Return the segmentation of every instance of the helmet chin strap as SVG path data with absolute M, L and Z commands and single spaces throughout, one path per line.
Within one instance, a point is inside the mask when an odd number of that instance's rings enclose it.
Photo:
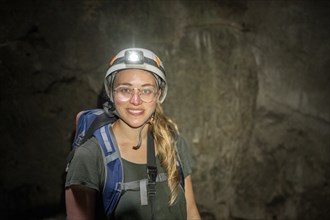
M 139 140 L 137 145 L 132 147 L 134 148 L 132 149 L 137 150 L 141 147 L 142 143 L 142 131 L 144 128 L 146 124 L 152 124 L 153 122 L 154 116 L 154 112 L 149 118 L 142 126 L 139 133 Z
M 119 117 L 118 113 L 117 113 L 113 102 L 109 100 L 107 101 L 103 104 L 103 108 L 106 114 L 110 117 L 115 117 L 119 118 Z

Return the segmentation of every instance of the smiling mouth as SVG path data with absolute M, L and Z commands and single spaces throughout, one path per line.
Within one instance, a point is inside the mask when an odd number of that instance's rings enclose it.
M 144 110 L 138 109 L 127 109 L 127 111 L 129 114 L 136 115 L 142 115 L 144 112 Z

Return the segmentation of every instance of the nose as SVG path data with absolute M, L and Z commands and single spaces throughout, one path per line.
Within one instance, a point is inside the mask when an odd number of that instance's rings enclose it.
M 142 101 L 140 97 L 139 90 L 137 90 L 135 89 L 133 94 L 132 95 L 131 100 L 130 98 L 130 103 L 134 105 L 138 105 L 142 103 Z

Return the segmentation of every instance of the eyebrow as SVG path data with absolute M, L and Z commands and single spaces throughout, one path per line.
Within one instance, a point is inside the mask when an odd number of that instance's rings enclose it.
M 149 83 L 145 83 L 147 84 L 142 84 L 141 87 L 147 87 L 148 86 L 157 87 L 157 85 Z M 133 84 L 129 83 L 120 83 L 115 86 L 124 86 L 122 85 L 127 86 L 133 86 Z

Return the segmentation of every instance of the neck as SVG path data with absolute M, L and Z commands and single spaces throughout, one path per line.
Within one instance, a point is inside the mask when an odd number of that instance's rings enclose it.
M 142 142 L 145 143 L 146 143 L 147 137 L 147 133 L 149 125 L 150 124 L 145 124 L 145 126 L 142 126 L 137 128 L 133 128 L 128 125 L 123 121 L 119 119 L 120 120 L 117 120 L 113 126 L 113 130 L 117 139 L 121 142 L 125 142 L 132 147 L 137 145 L 139 141 L 139 137 L 141 131 L 142 133 L 141 134 Z

